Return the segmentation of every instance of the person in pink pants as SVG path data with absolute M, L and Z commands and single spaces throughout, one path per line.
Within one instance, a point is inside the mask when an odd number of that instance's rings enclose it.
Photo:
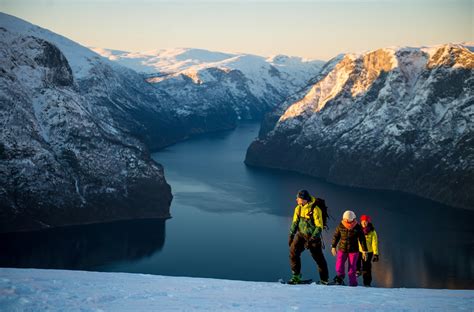
M 336 261 L 336 276 L 334 279 L 334 283 L 340 285 L 344 285 L 345 271 L 346 262 L 348 262 L 348 270 L 349 286 L 357 286 L 356 266 L 359 255 L 359 242 L 363 250 L 362 257 L 367 257 L 367 247 L 364 233 L 362 227 L 357 222 L 355 213 L 349 210 L 344 212 L 342 220 L 336 229 L 333 238 L 331 251 L 333 256 L 337 256 Z

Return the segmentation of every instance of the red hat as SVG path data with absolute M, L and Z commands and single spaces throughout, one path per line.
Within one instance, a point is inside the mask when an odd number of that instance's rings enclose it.
M 362 215 L 360 218 L 361 221 L 365 221 L 364 220 L 368 222 L 371 222 L 371 220 L 370 216 L 366 215 Z

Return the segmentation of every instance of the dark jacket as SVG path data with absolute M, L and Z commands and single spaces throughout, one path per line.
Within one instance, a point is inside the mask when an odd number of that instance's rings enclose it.
M 356 224 L 356 226 L 350 230 L 345 227 L 341 222 L 336 229 L 333 237 L 332 246 L 335 249 L 337 245 L 339 250 L 348 253 L 359 252 L 359 241 L 363 251 L 367 251 L 366 239 L 362 228 L 360 224 Z

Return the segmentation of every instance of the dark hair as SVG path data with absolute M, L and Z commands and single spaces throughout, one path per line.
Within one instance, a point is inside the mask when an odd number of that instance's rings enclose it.
M 297 195 L 297 198 L 300 198 L 304 200 L 310 201 L 311 199 L 309 192 L 306 190 L 300 190 Z

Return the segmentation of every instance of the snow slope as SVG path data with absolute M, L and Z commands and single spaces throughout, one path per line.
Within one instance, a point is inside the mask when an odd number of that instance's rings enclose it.
M 305 311 L 328 310 L 351 311 L 471 311 L 474 303 L 474 290 L 393 289 L 308 285 L 294 286 L 263 282 L 251 282 L 211 279 L 179 277 L 170 277 L 140 274 L 24 269 L 0 269 L 0 309 L 4 311 L 172 311 Z

